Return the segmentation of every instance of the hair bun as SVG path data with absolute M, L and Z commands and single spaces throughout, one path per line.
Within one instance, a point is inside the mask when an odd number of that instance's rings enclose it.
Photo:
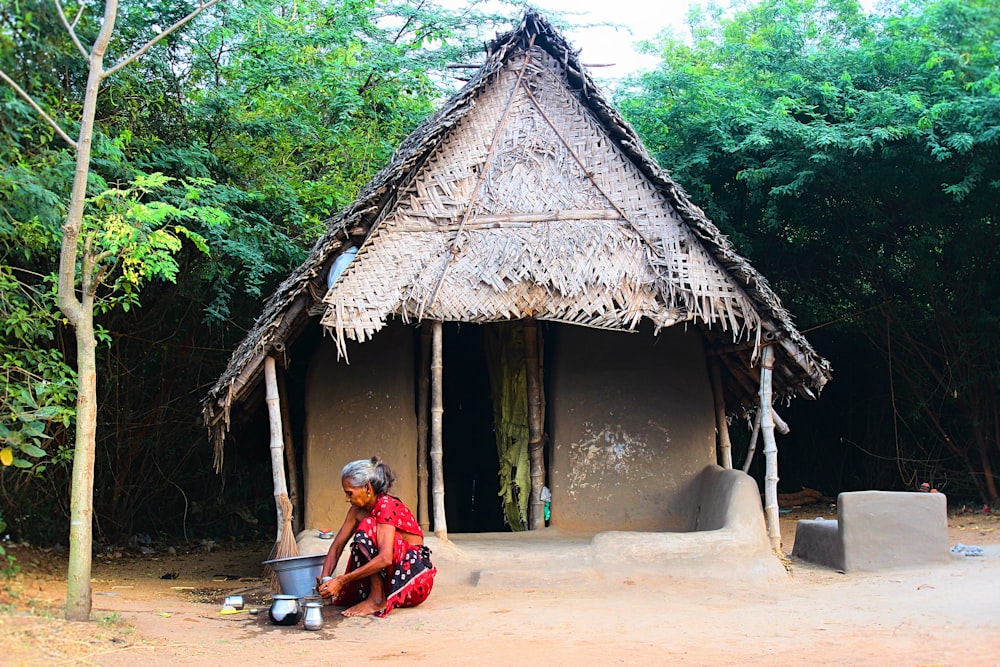
M 396 479 L 395 475 L 388 465 L 383 462 L 380 457 L 376 455 L 368 459 L 362 459 L 350 462 L 343 467 L 340 478 L 350 480 L 351 485 L 359 488 L 370 483 L 376 493 L 388 493 Z

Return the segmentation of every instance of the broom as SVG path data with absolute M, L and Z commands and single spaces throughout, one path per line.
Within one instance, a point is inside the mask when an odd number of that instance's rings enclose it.
M 300 555 L 292 529 L 292 514 L 293 508 L 287 494 L 282 493 L 277 496 L 277 503 L 282 519 L 279 535 L 272 549 L 268 560 L 295 557 Z M 277 576 L 272 568 L 268 566 L 268 580 L 272 592 L 279 593 L 280 587 Z

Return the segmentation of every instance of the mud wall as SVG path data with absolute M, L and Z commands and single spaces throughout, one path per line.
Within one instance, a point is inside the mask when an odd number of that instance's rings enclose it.
M 303 480 L 304 486 L 304 527 L 337 529 L 343 521 L 347 508 L 340 481 L 340 470 L 347 461 L 378 455 L 396 472 L 397 480 L 393 491 L 416 513 L 416 426 L 414 388 L 414 348 L 411 328 L 392 322 L 370 341 L 349 346 L 349 364 L 337 358 L 334 343 L 326 336 L 316 348 L 306 376 Z
M 695 503 L 696 479 L 706 465 L 715 463 L 715 431 L 712 398 L 701 335 L 678 326 L 662 330 L 656 337 L 649 332 L 630 334 L 559 325 L 555 332 L 549 383 L 548 408 L 551 441 L 549 479 L 552 496 L 551 525 L 570 530 L 687 530 Z

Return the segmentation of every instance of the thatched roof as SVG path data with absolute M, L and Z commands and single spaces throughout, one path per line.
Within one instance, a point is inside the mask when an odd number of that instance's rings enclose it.
M 317 315 L 344 354 L 347 339 L 365 341 L 390 319 L 485 322 L 528 317 L 632 331 L 642 319 L 650 319 L 657 329 L 686 321 L 701 327 L 724 371 L 730 414 L 753 408 L 756 385 L 755 359 L 762 343 L 776 345 L 774 392 L 777 397 L 815 396 L 831 376 L 830 364 L 812 349 L 767 283 L 646 151 L 635 133 L 595 86 L 570 46 L 541 15 L 529 11 L 517 28 L 488 44 L 486 61 L 467 85 L 405 140 L 390 163 L 364 189 L 355 202 L 335 216 L 302 265 L 279 286 L 202 405 L 218 457 L 230 420 L 230 410 L 259 383 L 264 356 L 282 351 Z M 359 246 L 356 259 L 329 290 L 325 279 L 332 262 L 351 245 Z

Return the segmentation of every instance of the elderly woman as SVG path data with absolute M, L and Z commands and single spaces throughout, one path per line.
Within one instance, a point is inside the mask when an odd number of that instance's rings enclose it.
M 414 516 L 402 501 L 388 493 L 395 479 L 393 471 L 377 457 L 349 462 L 342 470 L 341 479 L 346 501 L 351 505 L 343 524 L 337 533 L 324 561 L 321 577 L 331 577 L 317 587 L 320 594 L 335 605 L 350 606 L 342 612 L 345 616 L 386 615 L 395 607 L 410 607 L 418 605 L 430 595 L 436 570 L 429 560 L 430 551 L 423 543 L 423 534 Z M 345 574 L 333 577 L 333 572 L 348 541 L 354 535 Z

